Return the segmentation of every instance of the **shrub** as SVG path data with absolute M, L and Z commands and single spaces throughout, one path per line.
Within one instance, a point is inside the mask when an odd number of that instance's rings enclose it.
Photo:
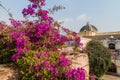
M 92 40 L 91 41 L 87 43 L 86 50 L 87 54 L 88 52 L 90 67 L 90 73 L 94 74 L 98 77 L 100 77 L 104 75 L 108 69 L 109 65 L 110 67 L 111 61 L 111 52 L 108 48 L 104 47 L 102 43 L 98 41 Z
M 5 36 L 6 32 L 3 36 L 3 34 L 0 34 L 0 64 L 4 64 L 7 63 L 12 62 L 10 59 L 12 54 L 15 53 L 15 49 L 14 51 L 15 47 L 15 46 L 14 42 L 10 42 L 7 36 L 6 34 Z M 2 30 L 1 29 L 1 31 L 2 31 Z

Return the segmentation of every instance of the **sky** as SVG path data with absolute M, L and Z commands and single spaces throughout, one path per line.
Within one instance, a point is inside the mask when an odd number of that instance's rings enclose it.
M 63 26 L 70 29 L 71 30 L 77 32 L 85 25 L 86 25 L 87 21 L 89 21 L 89 23 L 97 27 L 100 33 L 101 32 L 109 32 L 120 31 L 120 0 L 47 0 L 45 9 L 47 9 L 53 7 L 55 5 L 61 5 L 65 7 L 67 9 L 61 10 L 52 15 L 55 19 L 56 20 L 60 21 L 64 21 Z M 13 14 L 14 19 L 24 19 L 21 12 L 23 8 L 27 7 L 28 3 L 29 4 L 28 0 L 0 0 L 0 3 Z M 4 9 L 0 7 L 0 21 L 3 21 L 8 22 L 9 17 L 7 13 Z

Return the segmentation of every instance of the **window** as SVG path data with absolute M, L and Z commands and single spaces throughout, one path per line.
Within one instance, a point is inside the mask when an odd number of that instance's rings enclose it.
M 107 46 L 109 46 L 109 49 L 115 49 L 115 44 L 113 43 L 111 43 Z

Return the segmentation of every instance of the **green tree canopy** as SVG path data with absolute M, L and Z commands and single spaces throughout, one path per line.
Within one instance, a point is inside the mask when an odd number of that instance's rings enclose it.
M 88 52 L 89 59 L 90 69 L 90 73 L 94 74 L 98 77 L 100 77 L 104 75 L 108 69 L 109 65 L 110 67 L 111 61 L 111 52 L 108 48 L 104 47 L 102 43 L 98 41 L 94 40 L 91 40 L 91 41 L 87 43 L 86 50 L 87 54 Z

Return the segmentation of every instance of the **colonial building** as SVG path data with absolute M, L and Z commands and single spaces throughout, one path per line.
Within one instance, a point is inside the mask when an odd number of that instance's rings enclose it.
M 102 33 L 98 32 L 97 26 L 96 28 L 93 24 L 92 26 L 88 21 L 87 24 L 80 29 L 79 34 L 81 36 L 85 38 L 88 38 L 96 40 L 100 40 L 104 45 L 105 46 L 111 49 L 116 50 L 120 50 L 120 31 L 116 32 L 104 32 Z
M 114 54 L 114 56 L 113 56 L 115 60 L 113 60 L 113 62 L 116 66 L 116 74 L 117 72 L 120 76 L 120 31 L 114 32 L 105 32 L 101 33 L 103 32 L 100 33 L 97 28 L 97 27 L 93 25 L 88 22 L 87 23 L 87 24 L 80 29 L 79 34 L 81 36 L 84 38 L 90 38 L 88 39 L 98 40 L 102 42 L 104 46 L 105 46 L 112 50 Z

